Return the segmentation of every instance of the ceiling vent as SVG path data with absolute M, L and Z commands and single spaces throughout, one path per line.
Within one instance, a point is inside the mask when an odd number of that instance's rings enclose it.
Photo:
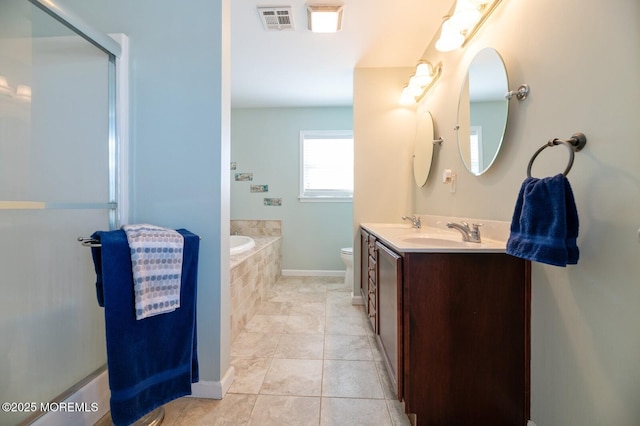
M 294 30 L 293 22 L 293 18 L 290 6 L 283 6 L 279 7 L 258 7 L 258 11 L 265 30 L 269 31 Z

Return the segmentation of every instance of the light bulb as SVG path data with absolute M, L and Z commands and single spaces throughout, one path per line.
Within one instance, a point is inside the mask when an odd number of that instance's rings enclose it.
M 440 37 L 436 43 L 435 47 L 439 51 L 446 52 L 454 50 L 460 47 L 464 42 L 464 37 L 459 30 L 452 26 L 449 19 L 443 23 Z
M 416 103 L 416 97 L 420 96 L 423 92 L 417 92 L 415 88 L 411 88 L 409 85 L 405 85 L 400 96 L 400 103 L 403 105 L 412 105 Z
M 409 84 L 403 89 L 403 93 L 405 93 L 408 95 L 413 97 L 413 98 L 417 97 L 421 95 L 423 91 L 421 87 L 417 86 L 413 86 Z
M 415 75 L 411 77 L 409 85 L 413 84 L 417 85 L 421 87 L 425 87 L 429 85 L 433 80 L 432 73 L 432 69 L 429 63 L 422 62 L 417 65 Z
M 479 9 L 479 6 L 473 3 L 469 0 L 457 0 L 454 13 L 449 20 L 452 26 L 461 31 L 471 28 L 478 22 L 481 17 L 481 13 Z
M 409 84 L 412 85 L 422 88 L 426 87 L 430 84 L 432 80 L 431 76 L 427 75 L 419 75 L 415 74 L 417 75 L 412 76 L 410 80 Z

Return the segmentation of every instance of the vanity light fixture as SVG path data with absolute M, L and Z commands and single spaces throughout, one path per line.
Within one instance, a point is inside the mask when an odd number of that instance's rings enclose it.
M 451 51 L 463 46 L 471 39 L 501 1 L 502 0 L 456 0 L 456 4 L 453 15 L 447 16 L 441 27 L 440 37 L 437 41 L 435 46 L 437 50 L 444 52 Z
M 341 30 L 343 11 L 343 5 L 324 5 L 308 4 L 307 7 L 308 29 L 313 32 L 326 33 L 333 33 Z
M 403 89 L 401 96 L 400 102 L 405 105 L 409 105 L 419 102 L 433 86 L 439 78 L 442 72 L 442 64 L 438 64 L 435 68 L 427 61 L 421 61 L 417 64 L 415 74 L 411 76 L 409 82 Z

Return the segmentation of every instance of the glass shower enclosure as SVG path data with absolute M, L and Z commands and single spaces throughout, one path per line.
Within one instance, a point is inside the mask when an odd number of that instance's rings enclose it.
M 115 65 L 119 46 L 112 40 L 103 41 L 84 31 L 82 23 L 58 8 L 50 0 L 2 0 L 0 4 L 0 402 L 45 403 L 55 399 L 91 374 L 104 368 L 106 357 L 103 313 L 96 300 L 95 280 L 90 251 L 76 240 L 98 229 L 105 230 L 116 227 L 117 149 L 115 126 Z M 0 411 L 0 425 L 13 425 L 39 414 L 28 410 L 4 410 Z

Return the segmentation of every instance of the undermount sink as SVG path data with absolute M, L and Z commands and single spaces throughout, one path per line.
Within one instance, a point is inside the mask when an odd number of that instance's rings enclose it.
M 449 247 L 472 247 L 471 244 L 479 244 L 442 238 L 432 237 L 427 237 L 409 236 L 401 239 L 406 243 L 417 244 L 433 247 L 440 247 L 444 248 Z

